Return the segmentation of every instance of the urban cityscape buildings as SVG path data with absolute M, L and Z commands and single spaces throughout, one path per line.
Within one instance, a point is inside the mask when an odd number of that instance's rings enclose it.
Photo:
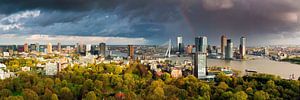
M 52 44 L 50 43 L 48 43 L 47 48 L 47 53 L 52 53 Z
M 208 47 L 207 41 L 207 37 L 203 36 L 199 37 L 197 37 L 195 38 L 195 42 L 196 52 L 205 53 L 207 53 L 207 45 Z
M 205 78 L 206 78 L 207 72 L 207 54 L 205 53 L 200 52 L 196 52 L 194 55 L 194 70 L 193 68 L 194 72 L 194 76 L 198 78 L 198 79 Z
M 100 55 L 104 57 L 106 56 L 106 44 L 104 43 L 100 43 L 99 45 L 100 51 Z
M 183 37 L 182 36 L 178 36 L 177 39 L 177 51 L 181 54 L 182 54 L 184 50 Z
M 245 58 L 246 52 L 246 46 L 245 48 L 246 42 L 246 38 L 245 37 L 241 37 L 240 40 L 240 45 L 239 49 L 240 53 L 240 58 L 243 59 Z
M 132 45 L 128 45 L 128 56 L 130 59 L 134 59 L 134 46 Z
M 221 48 L 220 46 L 221 50 L 221 55 L 223 59 L 225 56 L 225 51 L 227 43 L 227 39 L 225 35 L 222 35 L 221 38 Z
M 225 51 L 225 58 L 226 60 L 230 60 L 233 59 L 233 43 L 231 39 L 227 39 L 227 43 Z

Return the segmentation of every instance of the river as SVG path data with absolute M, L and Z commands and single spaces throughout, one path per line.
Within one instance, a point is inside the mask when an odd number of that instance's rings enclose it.
M 292 73 L 293 74 L 295 75 L 295 79 L 299 79 L 297 78 L 300 77 L 300 65 L 294 64 L 287 62 L 282 62 L 270 60 L 266 58 L 260 57 L 256 57 L 256 59 L 255 60 L 237 61 L 227 61 L 219 59 L 208 59 L 208 66 L 230 66 L 232 69 L 241 71 L 243 75 L 245 73 L 245 69 L 254 70 L 258 72 L 259 73 L 264 73 L 276 75 L 281 77 L 282 78 L 288 79 Z

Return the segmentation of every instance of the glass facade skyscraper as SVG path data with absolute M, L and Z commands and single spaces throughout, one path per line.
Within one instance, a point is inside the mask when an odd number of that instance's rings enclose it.
M 196 52 L 205 53 L 207 53 L 207 45 L 208 47 L 207 41 L 207 37 L 203 36 L 199 37 L 196 37 L 195 40 Z
M 229 59 L 227 60 L 233 59 L 233 43 L 231 39 L 228 39 L 227 41 L 227 45 L 225 51 L 225 59 Z

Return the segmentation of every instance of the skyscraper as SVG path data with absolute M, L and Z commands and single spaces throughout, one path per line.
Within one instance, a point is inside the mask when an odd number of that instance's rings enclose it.
M 57 44 L 57 48 L 58 52 L 62 53 L 60 52 L 62 52 L 61 43 L 58 42 Z
M 128 45 L 128 57 L 130 57 L 130 59 L 134 59 L 134 49 L 133 45 Z
M 34 44 L 30 44 L 30 46 L 29 47 L 31 52 L 36 50 L 36 45 Z
M 233 60 L 233 43 L 230 38 L 229 40 L 228 38 L 227 43 L 225 51 L 225 59 L 231 60 L 232 58 Z
M 52 44 L 50 43 L 48 43 L 47 48 L 47 53 L 52 53 Z
M 86 52 L 89 53 L 91 52 L 91 44 L 87 44 L 86 47 Z
M 79 55 L 80 51 L 79 43 L 76 43 L 75 48 L 76 53 L 78 53 Z
M 239 47 L 240 54 L 240 58 L 243 59 L 245 58 L 246 50 L 245 43 L 246 45 L 246 38 L 245 37 L 241 37 L 240 40 L 240 49 Z
M 38 50 L 40 50 L 40 46 L 39 43 L 37 43 L 35 44 L 36 48 L 35 48 L 37 52 L 41 52 Z
M 182 36 L 178 36 L 177 39 L 177 51 L 180 53 L 182 53 L 184 50 L 183 37 Z
M 207 37 L 203 36 L 199 37 L 196 37 L 195 40 L 196 52 L 205 53 L 207 53 L 207 45 L 208 47 L 207 41 Z
M 105 52 L 106 54 L 106 44 L 104 43 L 100 43 L 99 45 L 100 51 L 100 55 L 105 57 L 106 56 Z
M 225 35 L 222 35 L 221 38 L 221 50 L 222 58 L 224 58 L 225 54 L 225 48 L 227 44 L 227 39 Z
M 85 52 L 84 45 L 85 44 L 81 43 L 79 45 L 79 51 L 81 54 Z
M 194 76 L 198 78 L 198 79 L 203 78 L 207 75 L 207 57 L 206 53 L 196 52 L 194 55 L 194 68 L 193 73 L 194 71 Z
M 24 52 L 29 52 L 29 48 L 27 43 L 25 43 L 24 46 Z

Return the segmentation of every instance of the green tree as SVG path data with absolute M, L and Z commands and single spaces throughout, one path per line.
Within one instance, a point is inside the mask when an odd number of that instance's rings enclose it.
M 52 94 L 51 96 L 51 100 L 59 100 L 57 95 L 56 94 Z
M 30 89 L 25 89 L 24 88 L 23 93 L 24 100 L 38 100 L 39 97 L 37 93 L 34 91 Z
M 269 94 L 261 90 L 262 91 L 256 91 L 254 94 L 254 100 L 268 100 L 269 98 Z
M 118 75 L 122 73 L 123 69 L 119 66 L 116 66 L 114 70 L 114 74 Z
M 87 79 L 84 83 L 82 87 L 82 94 L 85 94 L 89 92 L 89 91 L 93 91 L 94 89 L 94 85 L 93 80 L 89 79 Z
M 21 96 L 10 96 L 7 98 L 4 99 L 6 100 L 23 100 L 25 99 Z
M 52 89 L 52 88 L 54 84 L 54 83 L 53 79 L 49 78 L 45 78 L 47 79 L 44 79 L 45 87 L 51 89 Z
M 248 96 L 244 91 L 238 91 L 240 92 L 236 92 L 231 99 L 238 100 L 247 100 Z
M 220 82 L 218 86 L 218 88 L 224 90 L 225 91 L 230 87 L 224 82 Z
M 97 100 L 96 93 L 95 95 L 94 91 L 91 91 L 87 93 L 86 96 L 86 100 Z
M 61 87 L 60 94 L 60 99 L 65 100 L 73 100 L 74 98 L 73 94 L 69 88 L 67 87 L 63 87 L 62 89 Z
M 0 92 L 0 97 L 3 98 L 8 97 L 12 95 L 12 92 L 8 89 L 2 89 Z

